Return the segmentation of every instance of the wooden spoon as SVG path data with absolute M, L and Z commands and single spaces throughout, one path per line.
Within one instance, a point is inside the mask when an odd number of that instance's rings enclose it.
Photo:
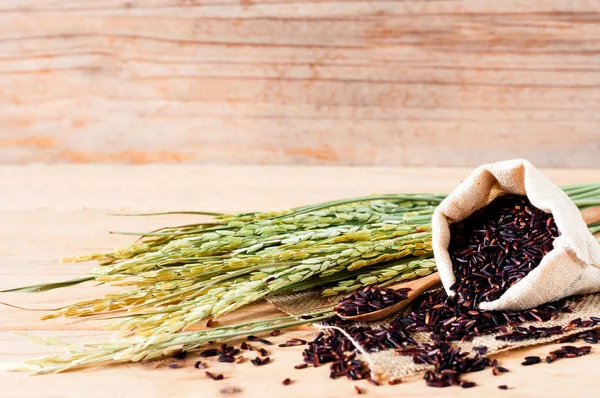
M 345 316 L 338 313 L 339 317 L 347 320 L 368 322 L 385 318 L 400 311 L 407 306 L 426 291 L 436 287 L 441 286 L 441 281 L 438 272 L 435 272 L 425 277 L 409 282 L 390 286 L 389 288 L 394 289 L 408 288 L 412 289 L 407 294 L 407 299 L 401 301 L 391 306 L 376 311 L 358 315 L 350 316 Z
M 351 316 L 345 316 L 338 313 L 339 317 L 347 320 L 368 322 L 382 319 L 400 311 L 405 308 L 423 293 L 436 287 L 441 286 L 441 281 L 438 273 L 436 272 L 429 276 L 409 282 L 401 284 L 393 285 L 389 288 L 395 289 L 408 288 L 412 289 L 407 294 L 408 298 L 393 305 L 374 312 Z M 583 218 L 587 225 L 590 225 L 600 221 L 600 206 L 585 209 L 581 212 Z

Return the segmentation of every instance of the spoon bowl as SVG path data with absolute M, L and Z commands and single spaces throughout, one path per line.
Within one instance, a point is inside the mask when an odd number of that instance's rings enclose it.
M 585 221 L 587 225 L 590 225 L 595 223 L 600 222 L 600 206 L 595 206 L 597 207 L 592 207 L 582 210 L 581 212 L 583 220 Z
M 407 292 L 407 298 L 395 304 L 377 311 L 356 315 L 348 316 L 342 315 L 338 313 L 338 316 L 343 319 L 360 322 L 368 322 L 382 319 L 400 311 L 405 308 L 417 298 L 425 292 L 441 285 L 440 277 L 438 271 L 425 277 L 409 282 L 390 286 L 389 288 L 396 290 L 406 288 L 410 288 L 411 290 Z

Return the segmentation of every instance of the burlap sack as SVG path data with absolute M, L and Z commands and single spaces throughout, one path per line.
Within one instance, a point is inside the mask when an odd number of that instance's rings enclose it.
M 484 310 L 523 310 L 573 295 L 600 292 L 600 246 L 588 229 L 577 207 L 562 190 L 545 177 L 542 173 L 526 160 L 513 160 L 483 165 L 478 168 L 451 193 L 437 208 L 432 218 L 433 248 L 438 270 L 445 289 L 449 295 L 454 294 L 449 288 L 455 281 L 450 257 L 447 249 L 450 242 L 449 225 L 462 220 L 488 204 L 497 197 L 506 193 L 527 196 L 533 205 L 541 210 L 552 213 L 561 236 L 555 239 L 553 250 L 545 256 L 539 266 L 510 288 L 498 300 L 480 303 L 480 308 Z

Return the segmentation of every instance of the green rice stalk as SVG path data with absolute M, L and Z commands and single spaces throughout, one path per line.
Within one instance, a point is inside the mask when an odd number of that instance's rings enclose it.
M 94 364 L 136 362 L 171 356 L 178 351 L 194 352 L 200 350 L 201 345 L 210 341 L 219 342 L 243 336 L 259 334 L 271 331 L 295 327 L 321 321 L 331 317 L 334 313 L 329 309 L 309 313 L 302 316 L 289 316 L 257 321 L 194 332 L 157 334 L 148 339 L 137 337 L 108 342 L 89 343 L 82 345 L 72 345 L 55 338 L 41 338 L 34 336 L 27 336 L 33 341 L 42 344 L 63 347 L 64 353 L 46 356 L 16 364 L 1 364 L 0 369 L 15 371 L 26 371 L 34 374 L 57 373 L 80 368 Z M 301 319 L 309 316 L 311 319 Z

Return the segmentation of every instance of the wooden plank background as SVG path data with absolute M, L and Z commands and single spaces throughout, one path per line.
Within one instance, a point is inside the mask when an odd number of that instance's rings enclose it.
M 526 157 L 538 165 L 552 167 L 600 167 L 600 3 L 594 0 L 512 1 L 477 0 L 459 1 L 203 0 L 0 0 L 0 164 L 75 162 L 140 163 L 161 162 L 223 164 L 312 164 L 345 165 L 465 166 L 514 157 Z

